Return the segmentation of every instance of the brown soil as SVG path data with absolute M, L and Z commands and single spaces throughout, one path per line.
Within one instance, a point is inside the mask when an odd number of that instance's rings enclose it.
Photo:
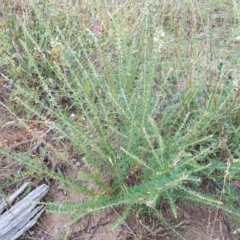
M 119 218 L 121 211 L 111 208 L 93 216 L 87 216 L 76 223 L 72 224 L 73 219 L 69 216 L 65 216 L 46 212 L 34 227 L 20 238 L 22 240 L 28 240 L 32 239 L 45 240 L 65 239 L 74 240 L 88 240 L 92 239 L 97 240 L 127 240 L 135 239 L 150 240 L 150 239 L 175 240 L 181 238 L 175 235 L 173 231 L 155 220 L 150 216 L 145 216 L 137 217 L 134 213 L 118 228 L 114 230 L 112 228 L 114 222 Z M 169 221 L 173 227 L 183 235 L 185 239 L 195 240 L 238 239 L 238 235 L 231 234 L 239 227 L 230 224 L 227 217 L 223 215 L 221 211 L 214 211 L 187 204 L 178 203 L 178 219 L 173 216 L 169 209 L 166 208 L 164 215 Z M 1 117 L 0 122 L 0 143 L 2 147 L 10 148 L 16 152 L 26 152 L 32 145 L 32 141 L 22 145 L 21 143 L 32 138 L 35 142 L 35 137 L 41 135 L 45 127 L 34 126 L 27 130 L 5 111 L 0 108 L 0 113 Z M 51 202 L 71 202 L 80 203 L 87 199 L 79 194 L 67 193 L 66 196 L 53 179 L 49 183 L 51 188 L 48 198 Z M 21 166 L 11 162 L 7 159 L 0 156 L 0 183 L 3 184 L 10 173 L 14 177 Z M 67 164 L 63 172 L 68 176 L 77 179 L 78 168 L 85 168 L 82 162 L 77 168 L 74 164 Z M 3 190 L 6 195 L 11 194 L 15 188 L 19 187 L 21 183 L 16 183 L 15 185 L 11 185 Z M 33 185 L 40 183 L 35 178 L 31 177 L 27 181 L 32 181 Z M 81 161 L 81 157 L 77 160 Z

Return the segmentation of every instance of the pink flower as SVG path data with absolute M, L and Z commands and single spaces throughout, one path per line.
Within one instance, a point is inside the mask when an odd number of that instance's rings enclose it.
M 97 36 L 103 35 L 102 34 L 102 29 L 98 22 L 94 19 L 93 21 L 92 28 L 93 33 Z

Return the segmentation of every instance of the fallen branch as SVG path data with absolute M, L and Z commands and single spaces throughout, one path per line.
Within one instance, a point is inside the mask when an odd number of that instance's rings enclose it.
M 28 187 L 29 183 L 26 183 L 22 186 L 8 198 L 6 200 L 2 200 L 0 203 L 0 214 L 7 208 L 10 206 L 11 206 L 11 205 L 16 198 Z
M 44 211 L 45 211 L 46 207 L 42 205 L 37 206 L 42 199 L 48 192 L 49 186 L 43 184 L 31 192 L 7 211 L 0 216 L 0 240 L 14 240 L 21 236 L 25 232 L 33 226 Z M 26 187 L 25 185 L 22 186 Z

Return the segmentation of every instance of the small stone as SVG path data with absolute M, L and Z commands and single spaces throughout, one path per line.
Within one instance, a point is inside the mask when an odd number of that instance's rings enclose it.
M 80 162 L 76 162 L 75 164 L 78 168 L 79 166 L 80 168 L 81 164 Z
M 73 118 L 75 118 L 76 115 L 73 113 L 71 113 L 70 117 Z
M 240 43 L 240 36 L 238 36 L 235 38 L 235 42 L 236 42 Z
M 66 68 L 64 70 L 65 75 L 68 76 L 70 75 L 70 70 Z

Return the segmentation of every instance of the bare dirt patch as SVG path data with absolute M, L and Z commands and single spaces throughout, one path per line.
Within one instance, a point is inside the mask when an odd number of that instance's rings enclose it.
M 220 211 L 214 211 L 209 208 L 197 207 L 193 205 L 189 204 L 181 204 L 180 210 L 182 214 L 181 218 L 187 220 L 183 226 L 182 230 L 183 234 L 186 239 L 202 240 L 225 239 L 232 239 L 231 229 L 230 224 L 227 217 Z

